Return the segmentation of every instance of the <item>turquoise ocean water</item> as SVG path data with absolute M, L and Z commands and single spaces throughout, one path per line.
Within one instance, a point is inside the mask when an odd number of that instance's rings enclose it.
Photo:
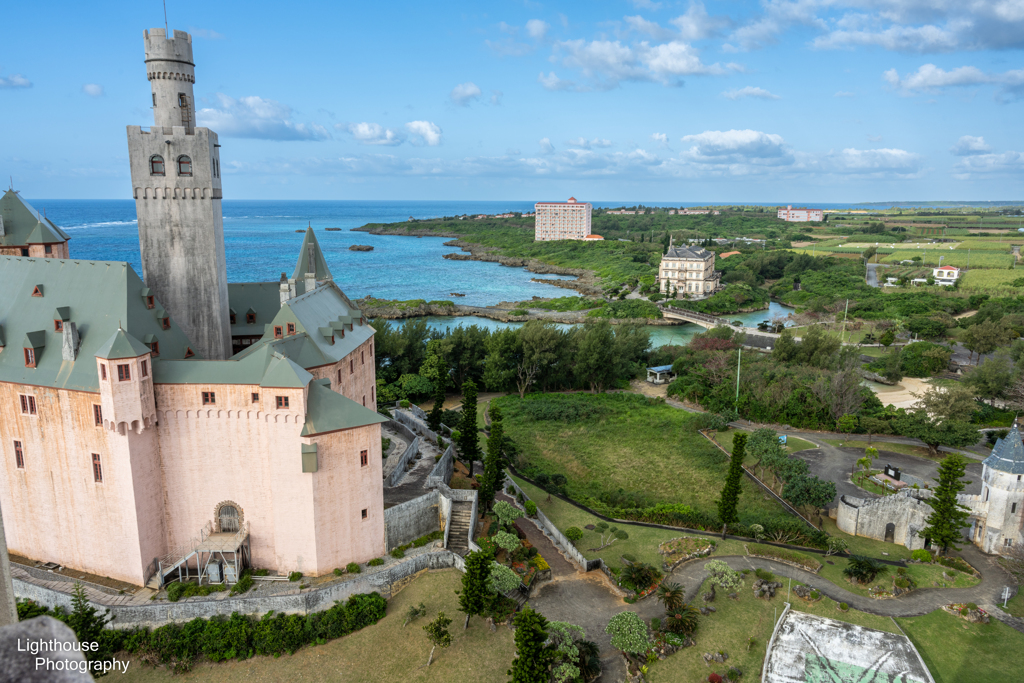
M 371 222 L 389 222 L 454 215 L 533 210 L 533 202 L 411 201 L 223 201 L 226 258 L 229 282 L 277 281 L 282 271 L 292 275 L 303 236 L 295 231 L 313 227 L 336 282 L 352 299 L 367 296 L 392 299 L 452 300 L 451 292 L 467 294 L 454 300 L 461 304 L 487 306 L 503 301 L 575 295 L 575 291 L 530 281 L 534 279 L 572 279 L 549 275 L 537 275 L 520 268 L 511 268 L 492 263 L 444 260 L 442 255 L 460 250 L 443 246 L 447 238 L 421 238 L 375 235 L 350 230 Z M 72 259 L 127 261 L 142 276 L 134 200 L 44 200 L 25 198 L 72 236 L 69 246 Z M 686 343 L 699 329 L 692 325 L 650 328 L 654 345 Z M 482 318 L 430 318 L 427 323 L 439 329 L 455 324 L 479 324 L 492 329 L 506 324 Z M 751 325 L 764 320 L 777 310 L 729 317 Z M 347 248 L 354 243 L 374 246 L 373 252 L 352 252 Z M 326 227 L 338 227 L 341 231 L 324 231 Z M 623 202 L 602 204 L 618 207 Z M 785 315 L 781 306 L 772 305 Z

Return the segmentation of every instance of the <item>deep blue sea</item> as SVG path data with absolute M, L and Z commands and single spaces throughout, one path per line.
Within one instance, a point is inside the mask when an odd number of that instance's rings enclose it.
M 223 209 L 228 282 L 278 281 L 281 272 L 293 273 L 304 229 L 311 224 L 336 282 L 352 299 L 366 296 L 393 299 L 453 300 L 461 304 L 487 306 L 503 301 L 576 295 L 575 291 L 534 282 L 530 279 L 572 279 L 549 275 L 537 275 L 520 268 L 509 268 L 493 263 L 445 260 L 442 255 L 460 250 L 442 244 L 449 238 L 422 238 L 374 235 L 350 230 L 372 222 L 393 222 L 416 218 L 532 210 L 533 201 L 266 201 L 224 200 Z M 25 198 L 71 236 L 69 247 L 72 259 L 127 261 L 142 275 L 134 200 L 42 200 Z M 700 327 L 687 325 L 650 328 L 654 345 L 685 344 Z M 477 324 L 492 329 L 506 324 L 482 318 L 429 318 L 428 323 L 438 330 L 453 324 Z M 777 313 L 787 313 L 774 303 L 771 311 L 737 315 L 733 317 L 751 326 Z M 373 252 L 352 252 L 347 248 L 353 244 L 373 245 Z M 600 202 L 597 206 L 624 206 L 627 202 Z M 851 205 L 814 205 L 834 209 Z M 452 299 L 453 291 L 467 296 Z M 339 227 L 341 231 L 324 231 L 328 227 Z

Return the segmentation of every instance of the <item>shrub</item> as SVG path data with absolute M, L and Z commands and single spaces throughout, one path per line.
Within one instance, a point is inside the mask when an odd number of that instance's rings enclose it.
M 231 588 L 231 595 L 238 595 L 243 594 L 252 588 L 254 583 L 252 577 L 252 573 L 250 569 L 245 569 L 242 573 L 241 577 L 237 583 Z
M 356 562 L 351 562 L 346 565 L 346 571 L 351 574 L 357 574 L 361 572 L 360 566 Z
M 680 635 L 688 635 L 693 633 L 697 629 L 699 613 L 698 609 L 692 605 L 685 602 L 675 609 L 667 609 L 663 625 L 666 631 Z
M 715 673 L 710 673 L 708 677 L 708 683 L 723 683 L 723 678 L 719 674 Z
M 760 568 L 755 568 L 755 575 L 760 579 L 764 581 L 774 581 L 775 577 L 773 573 L 764 569 Z
M 630 553 L 625 553 L 620 557 L 627 562 L 631 563 L 635 563 L 637 560 L 636 556 Z
M 228 590 L 225 585 L 211 585 L 201 586 L 193 582 L 174 582 L 167 587 L 167 600 L 175 602 L 183 598 L 198 596 L 206 596 L 212 593 Z
M 415 547 L 422 547 L 436 540 L 443 538 L 443 531 L 437 530 L 414 540 L 411 544 Z
M 289 574 L 288 579 L 290 582 L 294 582 L 298 581 L 303 578 L 303 573 L 296 571 Z
M 622 571 L 622 583 L 632 584 L 633 588 L 638 592 L 644 591 L 651 587 L 657 580 L 661 578 L 661 572 L 653 566 L 649 564 L 640 562 L 636 562 L 625 566 Z
M 751 544 L 747 546 L 748 552 L 751 556 L 763 557 L 796 564 L 812 572 L 817 572 L 821 567 L 821 563 L 814 559 L 799 553 L 763 544 Z
M 574 545 L 583 538 L 583 533 L 581 529 L 577 527 L 573 526 L 565 530 L 565 535 L 567 539 L 571 541 Z
M 965 606 L 968 610 L 976 610 L 978 609 L 978 605 L 972 602 L 968 602 Z
M 917 549 L 912 552 L 912 559 L 916 561 L 927 563 L 931 563 L 933 559 L 932 553 L 925 549 Z
M 527 515 L 531 516 L 535 516 L 537 513 L 537 506 L 535 502 L 531 501 L 526 501 L 524 505 Z
M 843 602 L 839 604 L 839 609 L 844 612 L 848 611 L 849 610 L 849 606 L 847 603 Z
M 975 572 L 973 568 L 967 562 L 960 558 L 954 557 L 939 557 L 934 561 L 945 567 L 954 569 L 958 571 L 973 575 Z
M 647 651 L 650 646 L 647 625 L 635 612 L 625 611 L 612 617 L 604 631 L 611 635 L 611 646 L 624 652 L 639 654 Z
M 257 569 L 254 573 L 255 576 L 268 576 L 269 574 L 269 570 L 265 569 Z
M 405 399 L 399 400 L 399 404 L 401 408 L 409 408 L 411 404 L 409 400 Z
M 816 590 L 812 590 L 809 596 L 811 600 L 817 600 L 821 598 L 821 593 Z
M 855 555 L 848 561 L 847 567 L 843 569 L 843 574 L 854 581 L 864 584 L 871 583 L 877 576 L 882 575 L 888 572 L 889 568 L 873 558 Z
M 390 555 L 394 558 L 399 559 L 404 558 L 405 554 L 402 548 L 398 547 L 390 551 Z
M 332 573 L 336 576 L 341 576 L 344 574 L 344 570 L 340 568 L 335 568 Z
M 373 558 L 367 562 L 368 566 L 382 566 L 386 561 L 382 558 Z
M 894 581 L 894 586 L 902 589 L 906 589 L 910 587 L 910 583 L 908 579 L 903 577 L 897 577 Z

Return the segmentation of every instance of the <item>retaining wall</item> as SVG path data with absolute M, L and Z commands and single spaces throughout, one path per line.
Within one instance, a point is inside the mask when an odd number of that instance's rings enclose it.
M 407 465 L 419 452 L 419 438 L 410 428 L 400 421 L 392 420 L 384 424 L 386 427 L 402 435 L 409 442 L 406 450 L 399 456 L 393 456 L 385 462 L 386 472 L 384 479 L 384 487 L 396 487 L 405 474 Z
M 454 446 L 449 444 L 440 460 L 436 464 L 424 483 L 424 488 L 435 488 L 441 484 L 447 485 L 450 481 L 454 471 Z
M 395 409 L 393 412 L 394 419 L 400 422 L 416 433 L 436 443 L 437 441 L 437 434 L 428 428 L 426 424 L 412 414 L 402 412 L 411 410 L 412 406 L 409 408 Z
M 306 614 L 325 610 L 333 606 L 336 600 L 345 601 L 352 595 L 376 592 L 389 599 L 396 584 L 424 570 L 456 567 L 456 554 L 446 550 L 436 549 L 410 557 L 388 568 L 369 574 L 354 575 L 352 579 L 317 590 L 290 595 L 239 597 L 216 600 L 192 598 L 174 603 L 157 603 L 142 605 L 124 605 L 110 606 L 92 603 L 101 612 L 107 608 L 115 619 L 112 625 L 121 628 L 146 626 L 157 627 L 169 622 L 184 623 L 197 617 L 208 618 L 219 615 L 228 616 L 235 611 L 244 614 L 262 614 L 270 611 L 294 614 Z M 61 606 L 71 612 L 71 595 L 14 578 L 15 595 L 19 598 L 27 598 L 51 608 Z
M 391 550 L 439 529 L 440 525 L 439 495 L 435 490 L 414 499 L 384 510 L 386 551 L 390 552 Z
M 565 555 L 585 571 L 589 571 L 601 565 L 601 560 L 592 561 L 587 559 L 542 512 L 538 507 L 536 518 L 551 539 L 562 551 Z M 507 476 L 502 488 L 512 485 L 517 493 L 523 495 L 524 499 L 530 500 L 529 496 L 521 489 L 515 481 Z

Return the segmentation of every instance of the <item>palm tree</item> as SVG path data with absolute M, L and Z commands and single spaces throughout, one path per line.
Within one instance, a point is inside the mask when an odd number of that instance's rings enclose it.
M 668 582 L 664 582 L 659 587 L 657 591 L 657 599 L 664 604 L 667 613 L 680 609 L 685 604 L 685 594 L 684 587 L 679 584 Z

